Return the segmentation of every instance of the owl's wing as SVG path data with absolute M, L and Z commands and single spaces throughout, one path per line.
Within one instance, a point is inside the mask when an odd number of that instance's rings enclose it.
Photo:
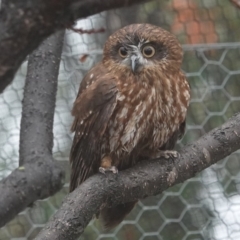
M 161 147 L 160 149 L 163 150 L 171 150 L 175 147 L 175 143 L 176 144 L 178 140 L 182 138 L 185 132 L 186 124 L 186 120 L 183 120 L 185 121 L 181 123 L 178 129 L 178 130 L 175 131 L 166 143 L 162 146 Z
M 182 139 L 182 138 L 184 135 L 186 127 L 186 120 L 185 118 L 184 122 L 182 122 L 179 128 L 178 135 L 178 139 Z
M 75 131 L 75 134 L 70 154 L 71 172 L 70 187 L 70 191 L 72 191 L 88 177 L 97 172 L 100 165 L 101 155 L 101 141 L 109 120 L 116 106 L 116 98 L 118 90 L 115 83 L 114 77 L 107 76 L 103 76 L 96 79 L 84 90 L 80 89 L 79 94 L 74 104 L 72 113 L 75 118 L 72 126 L 72 130 Z M 84 79 L 83 81 L 88 81 L 88 79 Z M 89 75 L 85 76 L 88 78 Z

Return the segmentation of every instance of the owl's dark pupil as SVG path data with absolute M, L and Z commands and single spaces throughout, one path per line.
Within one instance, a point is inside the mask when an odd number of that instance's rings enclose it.
M 120 53 L 122 56 L 126 56 L 127 54 L 127 50 L 123 47 L 120 48 Z
M 144 48 L 144 51 L 145 55 L 151 55 L 153 53 L 153 49 L 149 47 L 145 47 L 147 48 Z

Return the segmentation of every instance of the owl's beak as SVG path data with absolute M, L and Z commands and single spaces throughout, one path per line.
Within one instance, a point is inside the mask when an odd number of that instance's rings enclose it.
M 131 66 L 133 73 L 136 73 L 138 70 L 140 66 L 141 65 L 139 61 L 139 57 L 135 56 L 137 55 L 132 55 L 130 59 L 131 59 Z

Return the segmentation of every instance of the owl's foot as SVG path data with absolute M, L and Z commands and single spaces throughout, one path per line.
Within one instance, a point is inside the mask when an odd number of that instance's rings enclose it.
M 157 157 L 163 157 L 168 159 L 169 158 L 176 158 L 180 156 L 180 155 L 177 151 L 171 150 L 167 150 L 163 151 L 159 151 L 157 155 Z
M 107 168 L 101 167 L 99 167 L 99 172 L 103 173 L 104 174 L 107 172 L 111 172 L 115 174 L 119 173 L 118 172 L 118 171 L 117 167 L 113 166 Z
M 101 160 L 101 164 L 99 168 L 99 172 L 103 173 L 104 175 L 107 172 L 111 172 L 115 174 L 119 172 L 118 171 L 117 167 L 112 165 L 112 158 L 110 156 L 106 156 Z

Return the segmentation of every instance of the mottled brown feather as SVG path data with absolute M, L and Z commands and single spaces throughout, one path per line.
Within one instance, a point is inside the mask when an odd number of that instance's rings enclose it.
M 97 172 L 103 158 L 107 159 L 121 171 L 134 165 L 139 161 L 155 157 L 161 151 L 173 149 L 178 139 L 184 134 L 187 108 L 189 104 L 190 90 L 184 74 L 180 68 L 182 62 L 183 52 L 181 47 L 175 36 L 157 26 L 146 24 L 133 24 L 119 30 L 109 37 L 105 44 L 102 61 L 90 70 L 82 81 L 77 98 L 74 104 L 72 113 L 75 118 L 72 128 L 75 133 L 70 156 L 71 169 L 70 191 L 72 191 L 87 178 Z M 137 73 L 132 71 L 130 62 L 126 62 L 118 53 L 119 47 L 136 46 L 130 54 L 136 54 L 136 48 L 140 49 L 142 42 L 155 46 L 156 54 L 150 59 L 145 59 L 143 66 Z M 111 228 L 121 222 L 125 216 L 134 206 L 136 202 L 132 202 L 112 207 L 105 206 L 100 212 L 100 218 L 106 228 Z
M 116 96 L 118 91 L 114 81 L 114 77 L 106 76 L 103 75 L 91 82 L 88 88 L 86 88 L 83 92 L 81 88 L 75 103 L 72 112 L 75 119 L 71 129 L 76 132 L 75 134 L 70 154 L 70 162 L 72 167 L 70 185 L 70 191 L 72 191 L 87 178 L 98 171 L 99 165 L 99 161 L 101 157 L 101 138 L 104 133 L 110 117 L 116 105 Z M 89 81 L 88 76 L 82 81 L 84 83 Z

